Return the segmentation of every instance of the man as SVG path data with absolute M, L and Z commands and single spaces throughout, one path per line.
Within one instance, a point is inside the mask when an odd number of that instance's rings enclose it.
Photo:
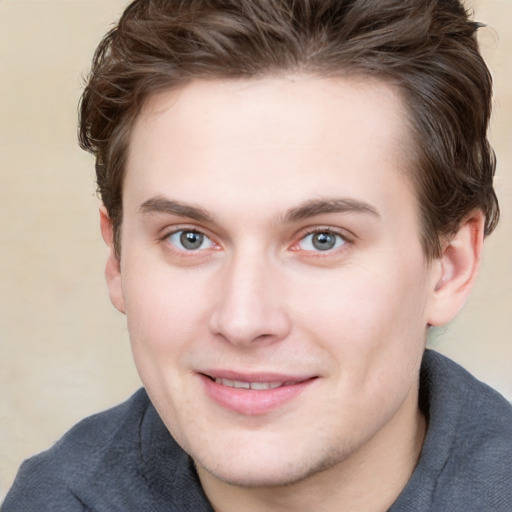
M 496 225 L 499 207 L 493 190 L 494 158 L 486 138 L 492 82 L 474 41 L 477 28 L 457 1 L 227 0 L 166 1 L 134 1 L 99 46 L 81 105 L 81 144 L 96 155 L 102 235 L 109 249 L 105 275 L 113 305 L 126 315 L 134 357 L 144 388 L 121 406 L 81 422 L 54 447 L 24 464 L 2 510 L 131 511 L 192 510 L 243 511 L 509 511 L 512 506 L 512 408 L 503 398 L 442 356 L 425 350 L 428 328 L 448 323 L 464 304 L 477 275 L 483 239 Z

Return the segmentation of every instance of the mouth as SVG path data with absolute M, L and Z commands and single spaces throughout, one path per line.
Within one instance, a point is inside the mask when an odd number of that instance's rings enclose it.
M 204 384 L 207 396 L 218 405 L 233 412 L 248 416 L 262 415 L 275 410 L 296 399 L 317 380 L 317 376 L 297 376 L 270 374 L 260 374 L 244 375 L 232 372 L 224 371 L 220 372 L 207 372 L 198 374 Z
M 281 382 L 283 381 L 271 382 L 250 382 L 237 380 L 233 380 L 225 378 L 218 378 L 208 377 L 215 382 L 223 386 L 240 389 L 249 389 L 258 391 L 262 391 L 270 389 L 274 389 L 279 388 L 285 386 L 293 385 L 299 383 L 296 381 L 289 381 Z

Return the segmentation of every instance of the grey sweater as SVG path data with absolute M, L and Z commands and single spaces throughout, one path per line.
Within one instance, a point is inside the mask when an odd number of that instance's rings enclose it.
M 15 482 L 2 507 L 2 512 L 169 512 L 175 511 L 211 512 L 212 508 L 204 494 L 191 460 L 172 438 L 143 390 L 139 391 L 125 403 L 110 410 L 83 420 L 49 450 L 25 462 L 21 467 Z M 429 419 L 428 431 L 419 462 L 409 482 L 388 512 L 512 512 L 512 407 L 504 398 L 487 386 L 479 382 L 457 364 L 434 352 L 426 351 L 423 361 L 420 380 L 420 404 Z

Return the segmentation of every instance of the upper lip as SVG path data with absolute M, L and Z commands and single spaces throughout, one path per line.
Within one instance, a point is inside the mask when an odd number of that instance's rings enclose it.
M 311 379 L 315 377 L 314 375 L 303 375 L 267 372 L 257 372 L 243 373 L 230 370 L 224 370 L 217 369 L 213 370 L 208 370 L 197 372 L 213 379 L 226 379 L 236 381 L 255 383 L 285 383 L 296 383 Z

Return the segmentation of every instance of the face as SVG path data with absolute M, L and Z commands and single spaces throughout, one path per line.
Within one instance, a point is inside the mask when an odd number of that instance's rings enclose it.
M 162 93 L 151 98 L 138 118 L 132 135 L 124 188 L 120 273 L 108 280 L 113 301 L 126 314 L 134 357 L 140 375 L 156 408 L 174 437 L 202 468 L 221 480 L 246 486 L 292 483 L 329 467 L 338 467 L 370 446 L 404 436 L 404 426 L 417 409 L 417 383 L 435 277 L 421 250 L 418 207 L 409 178 L 407 119 L 399 97 L 385 84 L 298 76 L 257 80 L 195 82 L 180 90 Z

